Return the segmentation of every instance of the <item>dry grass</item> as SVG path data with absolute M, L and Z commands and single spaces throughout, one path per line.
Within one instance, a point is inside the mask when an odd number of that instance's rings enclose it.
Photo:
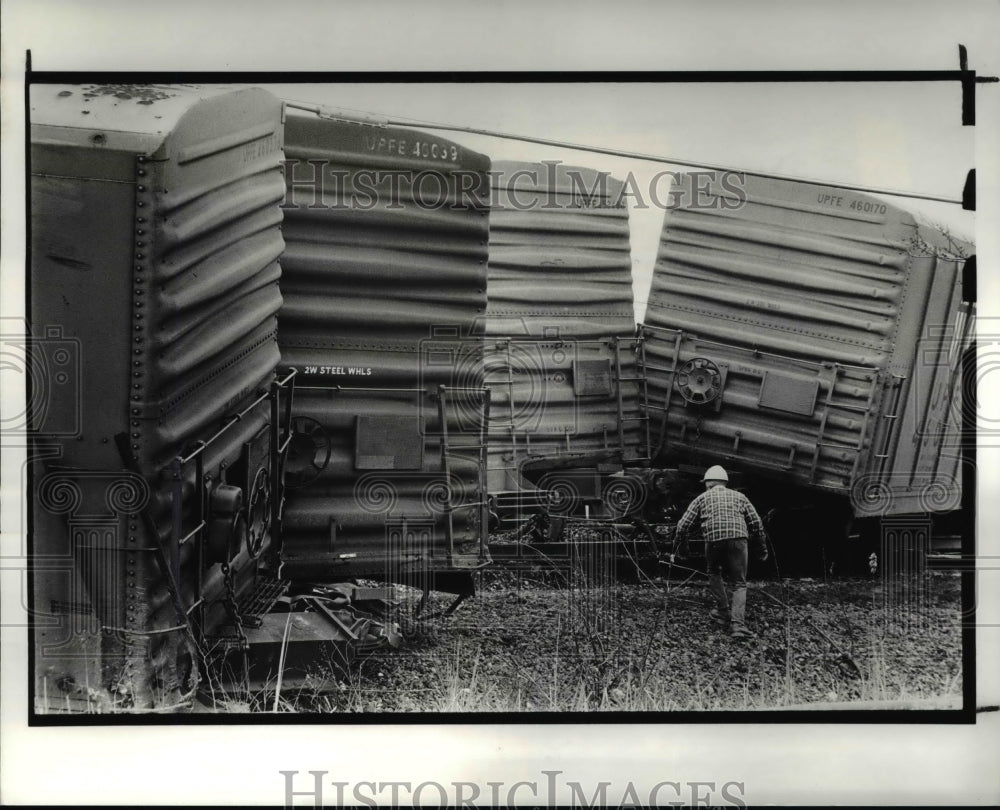
M 822 625 L 823 606 L 799 610 L 773 608 L 760 639 L 745 645 L 709 635 L 700 623 L 682 661 L 677 660 L 678 647 L 666 647 L 662 640 L 689 627 L 672 615 L 668 601 L 660 601 L 644 618 L 645 637 L 637 638 L 621 621 L 600 625 L 600 611 L 607 605 L 607 590 L 572 587 L 545 593 L 547 637 L 534 639 L 514 626 L 500 632 L 502 647 L 487 630 L 443 626 L 429 629 L 415 646 L 392 657 L 377 657 L 363 666 L 351 684 L 344 684 L 337 699 L 326 702 L 325 711 L 502 712 L 638 712 L 756 710 L 822 702 L 907 703 L 932 697 L 961 697 L 961 667 L 957 659 L 928 673 L 919 636 L 906 637 L 873 599 L 870 609 L 849 605 Z M 531 598 L 523 604 L 508 604 L 506 627 L 519 610 L 532 611 Z M 707 653 L 736 664 L 728 669 L 713 669 Z M 705 609 L 694 600 L 685 600 L 682 608 L 701 617 Z M 948 637 L 957 633 L 957 623 L 946 628 Z M 765 606 L 757 599 L 757 613 L 765 614 Z M 900 652 L 900 643 L 917 645 Z
M 203 700 L 194 710 L 228 713 L 306 712 L 311 713 L 461 713 L 742 711 L 832 704 L 910 708 L 932 699 L 960 701 L 962 689 L 957 591 L 936 590 L 917 616 L 899 616 L 886 609 L 878 583 L 755 583 L 750 592 L 751 619 L 761 633 L 755 641 L 738 644 L 708 626 L 703 588 L 694 583 L 665 590 L 662 582 L 627 586 L 580 577 L 568 577 L 560 587 L 530 582 L 484 590 L 452 618 L 410 622 L 407 644 L 400 650 L 379 652 L 345 670 L 336 660 L 318 661 L 305 677 L 285 678 L 278 696 L 276 672 L 255 687 L 234 670 L 203 680 Z M 765 600 L 764 590 L 778 597 Z

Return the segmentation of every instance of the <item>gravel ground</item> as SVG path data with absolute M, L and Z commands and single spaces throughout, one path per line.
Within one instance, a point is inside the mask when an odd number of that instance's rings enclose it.
M 476 597 L 462 605 L 454 615 L 415 622 L 403 615 L 404 646 L 366 658 L 345 680 L 322 679 L 308 709 L 315 711 L 416 712 L 462 711 L 739 710 L 844 701 L 897 701 L 946 697 L 959 702 L 962 688 L 959 576 L 933 571 L 922 580 L 886 584 L 871 580 L 750 582 L 747 620 L 758 637 L 741 643 L 710 624 L 703 576 L 675 570 L 669 580 L 644 577 L 626 584 L 597 569 L 587 575 L 535 570 L 483 572 Z M 402 611 L 412 611 L 419 594 L 403 588 Z M 443 610 L 451 598 L 433 594 L 427 613 Z

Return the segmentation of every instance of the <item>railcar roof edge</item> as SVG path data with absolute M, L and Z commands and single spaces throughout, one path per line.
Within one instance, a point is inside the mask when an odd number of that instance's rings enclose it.
M 83 84 L 79 85 L 32 85 L 30 93 L 32 141 L 37 144 L 96 145 L 89 135 L 96 130 L 126 136 L 107 143 L 108 148 L 129 149 L 151 153 L 158 149 L 186 115 L 205 100 L 233 94 L 236 105 L 239 99 L 263 95 L 273 97 L 265 89 L 236 85 L 214 86 L 186 85 L 139 85 L 119 84 L 109 85 Z

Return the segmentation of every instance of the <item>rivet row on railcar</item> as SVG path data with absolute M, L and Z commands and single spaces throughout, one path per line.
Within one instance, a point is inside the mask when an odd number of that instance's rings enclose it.
M 494 529 L 515 530 L 517 536 L 559 542 L 565 517 L 611 517 L 631 482 L 620 478 L 623 469 L 648 463 L 649 424 L 642 406 L 646 387 L 636 370 L 641 344 L 635 330 L 628 214 L 621 181 L 592 169 L 555 163 L 494 162 L 493 170 L 493 206 L 490 231 L 489 300 L 485 322 L 487 384 L 491 390 L 488 479 Z
M 772 514 L 772 532 L 788 539 L 788 554 L 822 555 L 827 566 L 844 556 L 852 518 L 882 518 L 854 523 L 876 533 L 912 525 L 927 540 L 932 514 L 950 513 L 961 506 L 962 359 L 972 335 L 973 308 L 962 296 L 963 267 L 975 247 L 887 202 L 852 191 L 746 175 L 738 185 L 732 177 L 678 177 L 670 195 L 677 203 L 667 211 L 642 335 L 646 344 L 642 372 L 648 381 L 655 467 L 676 468 L 663 482 L 661 501 L 689 478 L 675 471 L 685 464 L 698 471 L 714 463 L 742 473 L 759 508 Z
M 489 401 L 483 378 L 481 337 L 473 329 L 485 310 L 489 215 L 488 158 L 437 136 L 323 112 L 289 111 L 286 122 L 287 198 L 284 207 L 283 305 L 278 318 L 283 368 L 297 371 L 292 443 L 288 463 L 289 497 L 283 524 L 282 575 L 296 582 L 326 581 L 333 577 L 365 577 L 468 596 L 473 588 L 472 573 L 487 563 L 485 485 L 486 425 Z
M 35 86 L 31 90 L 31 222 L 30 336 L 24 344 L 32 386 L 29 395 L 33 600 L 35 710 L 39 712 L 168 711 L 188 706 L 197 689 L 216 684 L 222 670 L 241 661 L 255 634 L 269 656 L 267 614 L 286 590 L 273 559 L 283 499 L 282 460 L 289 439 L 292 376 L 276 377 L 282 204 L 282 103 L 263 90 L 131 85 Z

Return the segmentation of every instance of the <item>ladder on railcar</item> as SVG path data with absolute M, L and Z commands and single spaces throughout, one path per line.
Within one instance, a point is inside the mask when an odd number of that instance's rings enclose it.
M 441 429 L 440 459 L 447 495 L 443 508 L 449 559 L 454 558 L 454 509 L 478 507 L 480 530 L 479 557 L 481 561 L 487 560 L 486 547 L 483 540 L 488 524 L 488 505 L 486 495 L 486 475 L 491 393 L 489 388 L 454 387 L 441 385 L 438 390 L 438 404 Z M 448 418 L 448 406 L 451 394 L 477 398 L 480 404 L 478 410 L 477 442 L 470 444 L 459 444 L 449 441 Z M 468 460 L 474 451 L 477 467 L 477 501 L 456 504 L 452 488 L 451 459 L 460 458 Z
M 619 448 L 623 461 L 626 457 L 625 436 L 625 422 L 638 422 L 640 435 L 643 440 L 644 455 L 640 454 L 635 460 L 649 462 L 651 458 L 651 443 L 650 422 L 648 410 L 648 382 L 643 370 L 645 362 L 644 351 L 645 341 L 639 333 L 635 337 L 623 339 L 617 336 L 613 338 L 618 435 Z M 636 383 L 638 390 L 637 416 L 626 416 L 623 392 L 623 383 Z M 623 343 L 631 344 L 636 363 L 636 375 L 628 377 L 622 377 L 622 359 L 621 352 Z

